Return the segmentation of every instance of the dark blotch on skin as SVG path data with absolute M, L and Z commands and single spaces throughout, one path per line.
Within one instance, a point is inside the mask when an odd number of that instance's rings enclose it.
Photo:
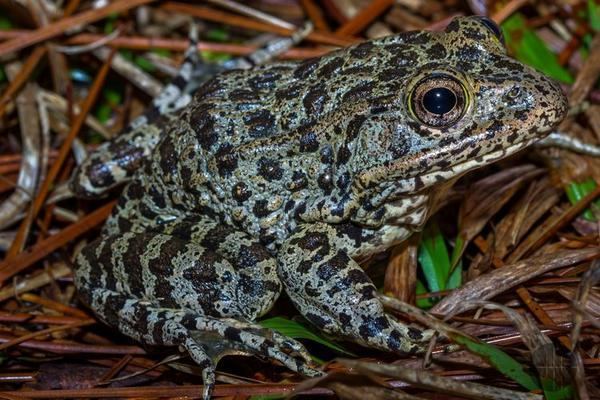
M 330 194 L 333 188 L 333 177 L 331 171 L 327 170 L 326 170 L 318 177 L 317 182 L 319 186 L 326 194 Z
M 302 127 L 299 140 L 300 142 L 300 152 L 313 152 L 317 151 L 319 147 L 319 143 L 317 135 L 310 129 L 310 125 L 303 129 Z
M 268 216 L 271 212 L 267 209 L 268 204 L 267 200 L 262 200 L 262 199 L 256 201 L 253 208 L 253 213 L 258 217 L 264 217 Z
M 408 327 L 408 335 L 412 340 L 417 341 L 422 340 L 423 336 L 423 332 L 420 330 L 413 327 Z
M 215 119 L 206 111 L 204 110 L 200 112 L 195 111 L 192 116 L 190 120 L 190 124 L 192 128 L 196 133 L 199 142 L 202 149 L 207 150 L 214 144 L 215 144 L 218 138 L 215 127 Z
M 279 161 L 273 159 L 269 159 L 263 157 L 263 158 L 259 159 L 258 164 L 258 171 L 259 175 L 269 181 L 273 181 L 281 179 L 283 175 L 283 170 L 280 165 Z
M 439 43 L 435 43 L 426 50 L 427 55 L 432 59 L 439 60 L 446 58 L 447 54 L 446 48 L 441 44 Z
M 347 135 L 347 139 L 351 141 L 355 139 L 358 135 L 360 131 L 362 124 L 366 121 L 366 117 L 363 115 L 356 115 L 356 116 L 352 118 L 348 125 L 346 133 Z
M 248 186 L 243 182 L 238 182 L 233 186 L 232 190 L 232 194 L 233 198 L 239 203 L 242 203 L 251 197 L 252 193 L 252 191 L 248 189 Z
M 371 43 L 367 42 L 359 44 L 350 50 L 351 55 L 356 59 L 362 59 L 368 57 L 375 48 L 375 46 Z
M 178 161 L 178 156 L 173 143 L 170 136 L 167 136 L 161 143 L 159 148 L 160 156 L 160 166 L 163 172 L 167 174 L 175 175 L 177 167 Z
M 273 134 L 275 130 L 275 117 L 269 110 L 263 109 L 246 116 L 244 116 L 244 121 L 248 129 L 248 134 L 253 137 L 257 138 L 269 136 Z
M 344 58 L 340 57 L 335 57 L 325 64 L 320 67 L 318 72 L 318 76 L 322 78 L 331 77 L 333 73 L 337 71 L 344 63 L 345 62 Z
M 254 90 L 248 89 L 236 89 L 231 91 L 229 97 L 230 97 L 232 101 L 239 102 L 250 101 L 254 101 L 258 99 L 257 97 L 261 93 Z
M 233 146 L 230 144 L 222 144 L 219 148 L 215 154 L 216 163 L 218 171 L 221 176 L 226 176 L 230 175 L 232 171 L 236 169 L 238 165 L 238 160 L 237 156 L 233 151 Z
M 267 89 L 274 87 L 277 81 L 281 76 L 281 75 L 272 71 L 265 70 L 267 71 L 261 71 L 261 74 L 254 76 L 248 80 L 248 82 L 252 89 L 256 90 Z
M 385 317 L 379 317 L 377 318 L 371 318 L 367 319 L 364 323 L 360 325 L 359 330 L 359 334 L 363 339 L 367 340 L 370 338 L 380 335 L 383 330 L 389 327 L 389 323 Z
M 373 82 L 366 82 L 352 88 L 345 93 L 343 97 L 343 102 L 353 102 L 361 100 L 369 97 L 374 87 Z
M 329 321 L 323 317 L 312 313 L 306 313 L 306 318 L 313 324 L 319 328 L 322 328 L 328 325 Z
M 352 154 L 346 145 L 343 145 L 338 149 L 336 162 L 337 166 L 343 165 L 347 163 L 349 160 Z
M 326 91 L 324 84 L 319 84 L 309 90 L 302 100 L 306 113 L 309 117 L 314 118 L 323 111 L 326 103 L 329 99 L 329 97 Z
M 292 191 L 296 191 L 301 189 L 307 186 L 308 182 L 307 178 L 304 172 L 300 171 L 294 171 L 291 178 L 291 182 L 288 185 L 288 189 Z
M 115 182 L 111 168 L 103 162 L 98 163 L 93 163 L 89 165 L 85 172 L 85 174 L 90 180 L 95 187 L 107 187 L 115 183 Z M 77 190 L 77 194 L 85 196 L 85 192 L 79 193 L 81 191 Z M 79 189 L 81 187 L 77 184 L 76 189 Z M 91 196 L 96 197 L 92 193 Z
M 303 80 L 307 78 L 319 65 L 320 59 L 318 58 L 314 58 L 305 61 L 300 64 L 294 72 L 294 77 L 299 80 Z
M 312 251 L 320 247 L 324 246 L 328 248 L 329 246 L 328 238 L 326 234 L 319 232 L 313 232 L 309 233 L 293 242 L 295 244 L 302 249 Z
M 236 342 L 241 342 L 241 338 L 240 335 L 241 331 L 238 329 L 231 327 L 229 327 L 225 329 L 224 333 L 224 337 L 229 340 Z

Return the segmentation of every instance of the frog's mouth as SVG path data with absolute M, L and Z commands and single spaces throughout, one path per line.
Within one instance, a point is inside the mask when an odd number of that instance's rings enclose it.
M 464 161 L 442 167 L 436 167 L 428 169 L 422 173 L 416 172 L 414 176 L 399 181 L 401 191 L 405 193 L 410 192 L 415 192 L 439 183 L 447 181 L 453 178 L 457 178 L 462 175 L 470 171 L 505 158 L 512 155 L 542 139 L 545 135 L 528 138 L 512 144 L 506 147 L 483 154 L 475 158 L 471 158 Z M 445 159 L 444 152 L 440 152 L 432 157 L 428 157 L 433 166 Z

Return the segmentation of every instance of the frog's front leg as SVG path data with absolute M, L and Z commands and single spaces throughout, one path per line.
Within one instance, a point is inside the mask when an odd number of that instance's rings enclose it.
M 75 263 L 75 281 L 81 298 L 108 324 L 119 329 L 123 333 L 146 344 L 179 346 L 185 349 L 202 369 L 207 398 L 214 382 L 214 366 L 224 354 L 252 354 L 279 361 L 292 370 L 311 376 L 320 373 L 311 367 L 310 356 L 300 343 L 251 322 L 269 310 L 279 294 L 281 285 L 277 277 L 275 260 L 260 244 L 238 232 L 226 230 L 214 222 L 212 226 L 205 222 L 195 227 L 187 225 L 169 227 L 168 234 L 152 232 L 141 233 L 127 232 L 108 235 L 83 248 Z
M 376 288 L 364 271 L 351 257 L 352 252 L 360 245 L 361 228 L 347 224 L 335 225 L 317 223 L 302 226 L 284 243 L 278 256 L 279 274 L 285 290 L 298 309 L 306 318 L 323 331 L 346 338 L 366 346 L 399 353 L 412 353 L 422 350 L 424 345 L 431 337 L 432 333 L 407 326 L 384 312 L 383 306 L 376 296 Z

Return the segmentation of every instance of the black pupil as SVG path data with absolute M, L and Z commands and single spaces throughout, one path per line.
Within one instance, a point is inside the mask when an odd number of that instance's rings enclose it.
M 457 102 L 456 95 L 450 90 L 446 88 L 442 87 L 437 87 L 439 88 L 434 88 L 426 92 L 423 98 L 423 107 L 429 112 L 434 114 L 441 115 L 445 114 L 451 111 L 455 106 Z

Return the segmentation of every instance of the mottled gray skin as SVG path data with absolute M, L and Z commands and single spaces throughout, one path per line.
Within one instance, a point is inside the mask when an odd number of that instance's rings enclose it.
M 301 63 L 282 63 L 222 73 L 200 87 L 189 106 L 162 128 L 162 139 L 127 186 L 99 239 L 88 245 L 77 259 L 76 283 L 82 297 L 107 323 L 148 344 L 182 345 L 203 368 L 209 384 L 217 357 L 228 351 L 242 351 L 276 359 L 292 369 L 308 375 L 317 374 L 301 344 L 252 324 L 270 309 L 283 289 L 306 319 L 325 332 L 374 348 L 406 354 L 418 351 L 431 334 L 405 325 L 385 313 L 372 283 L 356 261 L 396 245 L 424 225 L 437 188 L 466 172 L 514 153 L 547 134 L 566 114 L 566 101 L 558 86 L 537 72 L 508 57 L 495 29 L 480 18 L 457 18 L 442 32 L 413 32 L 370 41 Z M 409 104 L 422 79 L 439 74 L 452 77 L 464 91 L 464 107 L 449 125 L 436 128 L 426 125 Z M 75 188 L 91 182 L 80 176 L 75 178 Z

